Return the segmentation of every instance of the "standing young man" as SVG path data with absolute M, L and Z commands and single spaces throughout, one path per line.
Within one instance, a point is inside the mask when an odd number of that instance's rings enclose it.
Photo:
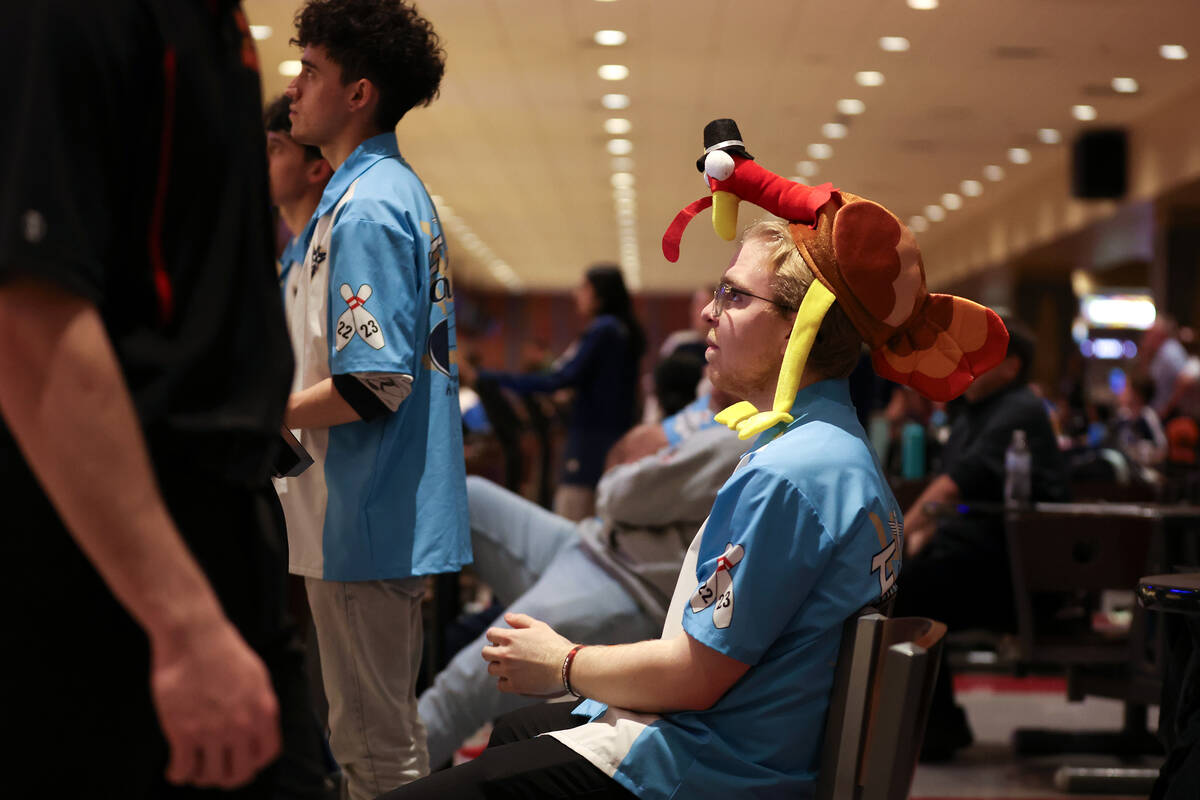
M 4 777 L 6 796 L 202 797 L 195 787 L 242 788 L 223 797 L 319 797 L 326 784 L 304 765 L 320 763 L 320 738 L 310 719 L 300 657 L 284 620 L 283 532 L 269 481 L 292 365 L 274 272 L 256 54 L 245 19 L 236 3 L 183 0 L 52 0 L 6 7 L 7 49 L 21 74 L 0 137 L 0 496 L 5 512 L 0 554 L 11 568 L 2 585 L 9 648 L 0 700 L 9 729 L 19 733 L 8 754 L 20 767 Z
M 303 47 L 302 70 L 289 87 L 293 139 L 317 146 L 335 171 L 315 212 L 307 256 L 284 296 L 298 365 L 285 419 L 317 462 L 299 477 L 282 480 L 279 488 L 287 519 L 292 573 L 304 575 L 317 635 L 329 711 L 331 747 L 346 776 L 352 799 L 369 798 L 428 772 L 425 737 L 416 709 L 415 684 L 421 652 L 421 576 L 459 570 L 470 558 L 455 346 L 453 295 L 441 227 L 426 190 L 398 151 L 394 128 L 406 111 L 435 98 L 443 71 L 443 52 L 429 23 L 401 0 L 312 0 L 298 13 L 296 43 Z
M 299 144 L 291 137 L 290 100 L 285 96 L 280 96 L 269 104 L 264 112 L 271 199 L 292 236 L 279 258 L 279 274 L 281 283 L 286 284 L 293 268 L 303 265 L 309 242 L 306 236 L 308 224 L 314 214 L 333 171 L 316 146 Z

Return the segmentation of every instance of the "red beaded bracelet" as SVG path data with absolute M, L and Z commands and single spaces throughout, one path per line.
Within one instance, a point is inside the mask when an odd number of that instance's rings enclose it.
M 565 691 L 582 700 L 582 695 L 578 694 L 571 686 L 569 677 L 572 664 L 576 655 L 586 645 L 576 644 L 568 653 L 564 659 L 561 670 L 562 683 Z

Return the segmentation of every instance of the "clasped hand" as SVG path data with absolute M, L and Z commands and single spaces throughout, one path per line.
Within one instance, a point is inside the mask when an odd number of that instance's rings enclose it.
M 482 656 L 488 663 L 488 673 L 497 678 L 497 688 L 502 692 L 545 697 L 562 695 L 564 691 L 562 681 L 562 665 L 573 643 L 556 633 L 548 624 L 524 614 L 506 613 L 503 620 L 512 628 L 492 627 L 487 630 L 486 637 L 491 644 L 482 648 Z

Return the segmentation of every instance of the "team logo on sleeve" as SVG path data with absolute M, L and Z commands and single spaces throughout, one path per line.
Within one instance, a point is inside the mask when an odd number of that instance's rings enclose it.
M 373 314 L 364 307 L 372 295 L 372 289 L 367 283 L 360 286 L 357 293 L 353 292 L 349 284 L 342 284 L 339 289 L 340 295 L 349 307 L 339 316 L 336 326 L 336 351 L 342 350 L 354 336 L 358 336 L 371 347 L 378 350 L 385 346 L 384 338 L 377 321 Z
M 744 555 L 744 547 L 730 543 L 724 552 L 718 559 L 716 570 L 705 582 L 699 585 L 690 600 L 690 607 L 694 614 L 714 605 L 713 623 L 716 628 L 727 628 L 731 624 L 734 603 L 733 588 L 730 570 L 741 561 Z
M 888 525 L 891 535 L 889 539 L 881 519 L 871 511 L 868 516 L 876 530 L 880 549 L 872 558 L 871 570 L 878 575 L 881 597 L 885 596 L 894 586 L 899 568 L 903 533 L 901 524 L 894 510 L 889 513 Z

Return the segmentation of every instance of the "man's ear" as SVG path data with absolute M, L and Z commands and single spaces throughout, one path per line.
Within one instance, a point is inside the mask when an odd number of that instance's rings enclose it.
M 332 174 L 332 169 L 330 164 L 323 158 L 318 158 L 307 162 L 305 170 L 308 182 L 313 184 L 327 182 Z
M 373 106 L 378 100 L 378 90 L 371 81 L 366 78 L 360 78 L 348 85 L 349 92 L 347 99 L 348 109 L 353 112 L 358 112 L 365 108 Z

